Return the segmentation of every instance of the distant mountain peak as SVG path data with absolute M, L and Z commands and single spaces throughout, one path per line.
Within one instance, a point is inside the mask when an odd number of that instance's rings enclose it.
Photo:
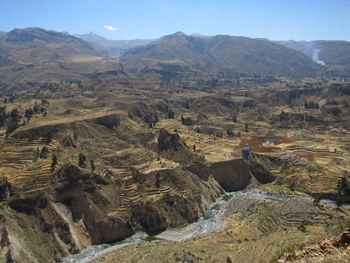
M 211 38 L 212 36 L 205 35 L 194 33 L 193 32 L 190 36 L 194 37 L 203 38 Z
M 186 37 L 188 36 L 184 33 L 180 31 L 177 32 L 173 34 L 167 35 L 161 38 L 162 39 L 173 38 L 177 38 Z
M 59 32 L 52 30 L 48 30 L 36 27 L 29 27 L 27 28 L 22 28 L 18 29 L 16 28 L 8 33 L 6 39 L 7 42 L 25 43 L 35 41 L 33 40 L 38 40 L 46 42 L 59 42 L 76 41 L 80 41 L 79 39 L 67 33 Z
M 186 34 L 180 31 L 177 32 L 171 35 L 176 36 L 188 36 Z
M 74 35 L 77 37 L 87 41 L 108 41 L 108 39 L 92 31 L 90 33 L 86 34 L 80 34 Z

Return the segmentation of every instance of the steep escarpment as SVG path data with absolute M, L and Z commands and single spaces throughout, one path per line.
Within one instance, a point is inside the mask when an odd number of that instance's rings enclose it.
M 215 163 L 211 165 L 210 169 L 214 177 L 226 191 L 236 191 L 245 189 L 250 183 L 252 177 L 249 171 L 249 166 L 241 159 L 233 160 Z
M 251 173 L 259 182 L 264 184 L 273 182 L 276 178 L 276 177 L 271 171 L 271 166 L 272 166 L 268 159 L 267 159 L 262 156 L 252 153 L 248 157 L 247 162 Z
M 157 138 L 157 150 L 161 156 L 172 160 L 176 162 L 185 163 L 190 163 L 194 161 L 203 161 L 204 159 L 196 154 L 190 151 L 185 142 L 181 139 L 179 135 L 170 133 L 165 129 L 160 129 Z
M 270 166 L 266 162 L 263 157 L 257 157 L 257 155 L 251 154 L 249 158 L 245 159 L 236 159 L 225 161 L 213 163 L 210 167 L 210 171 L 221 186 L 227 191 L 236 191 L 243 190 L 253 182 L 257 182 L 263 184 L 269 183 L 273 182 L 276 178 L 270 170 Z
M 8 262 L 43 262 L 58 261 L 67 256 L 75 254 L 92 245 L 114 242 L 129 237 L 139 230 L 152 235 L 163 231 L 167 228 L 187 224 L 198 220 L 212 204 L 225 192 L 211 175 L 203 177 L 197 171 L 210 169 L 201 162 L 194 163 L 198 170 L 186 169 L 192 165 L 191 161 L 200 160 L 195 153 L 189 151 L 179 136 L 161 130 L 159 144 L 154 144 L 154 132 L 146 135 L 135 122 L 130 121 L 126 115 L 114 113 L 79 119 L 72 119 L 45 125 L 41 123 L 19 129 L 3 142 L 0 152 L 1 167 L 0 172 L 1 206 L 0 204 L 2 248 L 0 252 Z M 191 159 L 185 160 L 176 159 L 177 163 L 166 158 L 172 152 L 185 153 Z M 154 169 L 148 169 L 148 162 L 154 163 Z M 107 137 L 111 139 L 108 144 L 104 141 Z M 148 158 L 143 157 L 147 152 Z
M 47 190 L 11 196 L 2 204 L 1 212 L 2 222 L 2 252 L 9 261 L 22 262 L 31 262 L 57 260 L 69 255 L 74 254 L 93 244 L 110 243 L 129 237 L 137 231 L 144 231 L 150 234 L 158 233 L 170 226 L 183 225 L 197 220 L 222 193 L 221 188 L 212 177 L 207 181 L 203 181 L 196 175 L 183 169 L 165 170 L 146 175 L 138 173 L 128 180 L 119 179 L 117 175 L 105 177 L 83 170 L 72 164 L 65 164 L 54 176 Z M 47 242 L 45 246 L 40 246 L 43 241 Z

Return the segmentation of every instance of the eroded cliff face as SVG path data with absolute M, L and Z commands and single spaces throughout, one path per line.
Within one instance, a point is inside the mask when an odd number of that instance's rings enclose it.
M 223 188 L 229 191 L 241 190 L 247 187 L 254 178 L 252 170 L 257 161 L 240 159 L 208 165 L 200 154 L 187 147 L 186 143 L 178 134 L 169 132 L 165 129 L 145 131 L 135 122 L 129 119 L 125 114 L 97 114 L 90 119 L 78 119 L 67 122 L 26 128 L 18 131 L 5 141 L 0 150 L 0 159 L 4 165 L 0 182 L 1 250 L 2 257 L 9 262 L 42 262 L 59 261 L 67 256 L 78 253 L 89 246 L 105 243 L 111 243 L 129 237 L 139 230 L 153 235 L 161 232 L 168 228 L 187 224 L 198 220 L 219 197 L 224 194 Z M 81 152 L 87 157 L 83 168 L 77 166 Z M 35 157 L 38 152 L 47 147 L 48 157 Z M 92 169 L 89 164 L 89 160 L 94 160 L 98 169 Z M 58 163 L 52 167 L 52 157 L 58 155 Z
M 210 176 L 204 180 L 185 168 L 167 169 L 146 174 L 140 173 L 134 170 L 132 175 L 126 180 L 115 175 L 102 176 L 88 171 L 68 163 L 60 168 L 50 182 L 46 190 L 32 193 L 18 194 L 2 193 L 2 196 L 8 196 L 3 201 L 1 208 L 1 255 L 5 262 L 42 262 L 59 261 L 66 256 L 77 253 L 90 245 L 114 242 L 130 236 L 137 231 L 142 231 L 152 234 L 158 233 L 170 226 L 177 226 L 193 222 L 203 215 L 206 210 L 224 192 L 218 183 Z
M 264 184 L 273 182 L 276 178 L 274 174 L 271 171 L 271 165 L 265 157 L 252 153 L 250 153 L 246 158 L 240 159 L 236 159 L 214 163 L 210 167 L 210 172 L 218 183 L 228 192 L 243 190 L 252 184 Z
M 204 158 L 190 151 L 185 142 L 181 139 L 179 135 L 175 133 L 170 133 L 165 129 L 163 128 L 159 130 L 156 141 L 156 150 L 159 154 L 161 156 L 179 163 L 185 164 L 189 164 L 193 162 L 203 162 Z
M 210 169 L 214 177 L 226 191 L 236 191 L 245 189 L 250 183 L 252 176 L 249 170 L 249 166 L 241 159 L 232 160 L 215 163 L 211 165 Z

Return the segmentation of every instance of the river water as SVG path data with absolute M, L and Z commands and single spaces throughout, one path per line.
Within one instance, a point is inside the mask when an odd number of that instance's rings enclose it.
M 287 202 L 294 200 L 306 200 L 313 201 L 313 198 L 306 196 L 286 195 L 270 194 L 257 189 L 246 190 L 228 193 L 231 199 L 227 198 L 223 199 L 217 202 L 207 211 L 206 215 L 196 222 L 189 224 L 187 227 L 166 230 L 158 235 L 151 237 L 144 233 L 140 232 L 122 241 L 112 244 L 104 244 L 95 246 L 85 250 L 78 254 L 70 257 L 65 260 L 64 263 L 86 263 L 103 255 L 110 252 L 121 248 L 127 245 L 148 242 L 156 239 L 163 240 L 182 242 L 192 238 L 211 233 L 223 231 L 226 227 L 224 217 L 225 210 L 230 200 L 247 198 L 259 201 L 268 202 L 274 201 Z M 332 200 L 321 200 L 320 203 L 324 205 L 336 208 L 337 206 Z

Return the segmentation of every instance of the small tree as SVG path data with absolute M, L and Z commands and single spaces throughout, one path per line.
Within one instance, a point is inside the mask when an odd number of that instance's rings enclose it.
M 46 140 L 47 142 L 51 142 L 53 137 L 53 133 L 52 130 L 49 130 L 46 135 Z
M 18 109 L 16 108 L 12 110 L 10 114 L 11 118 L 11 121 L 14 122 L 19 122 L 20 117 L 18 113 Z
M 337 193 L 336 202 L 338 206 L 342 204 L 344 202 L 344 198 L 348 197 L 350 194 L 350 189 L 348 185 L 347 178 L 344 176 L 338 180 L 337 187 Z
M 175 115 L 174 110 L 173 112 L 170 108 L 170 110 L 168 110 L 167 115 L 168 119 L 174 119 Z
M 237 118 L 234 114 L 232 117 L 233 122 L 236 123 L 237 123 Z
M 54 169 L 58 162 L 58 159 L 56 155 L 54 154 L 53 153 L 52 159 L 51 168 Z
M 78 165 L 83 168 L 86 168 L 86 156 L 83 154 L 79 154 L 79 160 Z
M 157 113 L 156 112 L 153 116 L 152 121 L 153 126 L 154 128 L 156 124 L 159 120 Z
M 37 147 L 36 151 L 34 153 L 34 158 L 36 159 L 40 158 L 41 153 L 40 152 L 39 147 Z
M 160 188 L 161 185 L 160 180 L 160 175 L 158 172 L 156 175 L 156 179 L 155 184 L 156 188 Z
M 185 120 L 183 116 L 181 116 L 181 123 L 184 124 Z
M 40 158 L 45 159 L 48 157 L 49 149 L 45 146 L 44 146 L 41 151 L 40 156 Z
M 78 139 L 78 135 L 75 131 L 73 134 L 73 137 L 76 142 Z
M 304 104 L 304 108 L 308 108 L 308 103 L 305 99 Z
M 33 112 L 36 113 L 40 113 L 41 109 L 41 107 L 36 101 L 33 107 Z
M 19 128 L 19 126 L 18 122 L 13 122 L 7 127 L 6 132 L 6 136 L 7 136 L 12 133 L 12 132 L 18 128 Z
M 226 132 L 228 136 L 234 136 L 234 131 L 231 129 L 227 129 Z
M 7 117 L 6 108 L 6 106 L 2 106 L 4 107 L 0 107 L 0 127 L 3 126 Z
M 90 160 L 89 164 L 90 163 L 91 172 L 93 173 L 95 171 L 95 167 L 96 168 L 93 160 Z
M 288 120 L 288 114 L 286 112 L 282 111 L 281 111 L 279 115 L 279 121 L 282 122 L 286 120 Z
M 299 226 L 298 229 L 303 232 L 306 232 L 307 230 L 306 226 L 308 223 L 309 222 L 305 219 L 303 219 L 303 220 Z
M 33 114 L 34 113 L 32 109 L 30 108 L 31 109 L 26 109 L 25 112 L 25 117 L 27 118 L 27 122 L 29 122 Z

